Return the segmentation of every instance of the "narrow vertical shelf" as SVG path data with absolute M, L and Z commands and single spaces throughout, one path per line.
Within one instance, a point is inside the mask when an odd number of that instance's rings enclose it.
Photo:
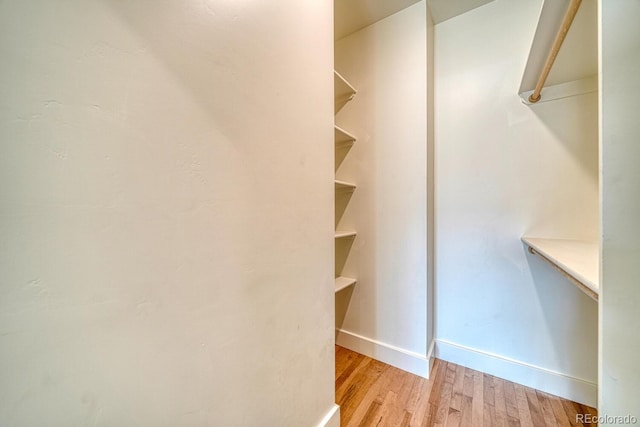
M 341 108 L 355 96 L 356 90 L 336 71 L 334 71 L 334 114 L 338 112 Z
M 356 142 L 356 137 L 352 135 L 348 132 L 344 130 L 337 126 L 334 126 L 334 138 L 336 146 L 343 145 L 351 145 Z
M 342 180 L 334 179 L 334 195 L 336 200 L 335 225 L 336 229 L 335 234 L 335 243 L 336 247 L 335 256 L 335 294 L 356 284 L 356 279 L 342 276 L 342 270 L 344 267 L 353 243 L 357 234 L 355 230 L 337 231 L 338 224 L 346 208 L 353 193 L 357 187 L 355 183 L 347 182 Z M 337 170 L 348 152 L 356 141 L 356 137 L 347 131 L 334 124 L 334 141 L 335 169 Z M 335 108 L 334 113 L 336 113 L 355 96 L 356 90 L 338 73 L 334 71 L 334 94 Z

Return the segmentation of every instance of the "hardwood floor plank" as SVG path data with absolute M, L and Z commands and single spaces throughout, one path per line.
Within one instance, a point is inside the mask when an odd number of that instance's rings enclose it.
M 402 420 L 399 426 L 400 427 L 409 427 L 412 416 L 412 415 L 410 412 L 404 411 L 402 418 Z
M 411 375 L 406 375 L 405 371 L 398 370 L 402 378 L 401 386 L 399 390 L 394 390 L 397 394 L 396 404 L 393 408 L 393 415 L 389 418 L 392 420 L 396 420 L 403 419 L 405 414 L 408 410 L 407 405 L 408 407 L 410 393 L 417 378 L 417 376 Z
M 448 427 L 460 427 L 461 425 L 461 413 L 460 411 L 450 407 L 449 410 L 445 426 Z
M 440 427 L 446 425 L 449 413 L 451 396 L 453 387 L 453 383 L 449 381 L 445 380 L 440 393 L 441 397 L 439 401 L 434 421 L 434 426 Z
M 371 413 L 372 410 L 379 411 L 383 398 L 384 395 L 389 388 L 389 384 L 393 376 L 389 372 L 392 367 L 386 364 L 381 371 L 377 381 L 369 388 L 357 407 L 349 417 L 349 421 L 345 424 L 343 419 L 343 426 L 349 427 L 361 425 L 362 420 L 369 420 L 373 413 Z M 343 417 L 343 411 L 341 411 L 341 420 Z
M 519 415 L 517 398 L 515 389 L 513 383 L 509 381 L 503 381 L 503 386 L 505 402 L 506 404 L 507 418 L 519 419 L 520 415 Z
M 462 408 L 462 398 L 464 391 L 465 368 L 457 364 L 455 371 L 455 377 L 453 385 L 450 407 L 460 412 Z
M 562 405 L 561 399 L 555 396 L 549 395 L 549 400 L 551 404 L 557 424 L 558 426 L 563 427 L 569 427 L 572 425 L 569 421 L 567 414 Z
M 380 426 L 390 426 L 394 425 L 392 421 L 393 417 L 394 407 L 396 406 L 397 394 L 393 391 L 390 390 L 385 397 L 382 404 L 379 414 L 379 419 L 375 425 Z
M 483 374 L 483 390 L 484 412 L 484 420 L 483 425 L 488 426 L 495 426 L 497 421 L 495 411 L 495 391 L 493 383 L 493 378 L 487 374 Z
M 422 378 L 343 348 L 336 346 L 336 401 L 341 407 L 341 427 L 421 427 L 444 426 L 472 427 L 477 426 L 540 427 L 550 425 L 566 427 L 576 425 L 576 413 L 598 416 L 595 409 L 482 373 L 441 360 L 435 360 L 430 379 Z
M 473 370 L 473 374 L 474 384 L 473 388 L 472 407 L 472 422 L 471 426 L 474 427 L 479 426 L 477 427 L 483 426 L 484 422 L 484 400 L 483 375 L 481 372 Z
M 575 407 L 573 403 L 565 400 L 562 401 L 563 408 L 564 408 L 568 418 L 571 425 L 572 426 L 584 426 L 584 424 L 577 422 L 577 416 L 578 412 Z
M 463 395 L 472 398 L 473 396 L 473 391 L 474 381 L 473 370 L 465 367 L 464 372 L 464 376 Z
M 531 418 L 534 426 L 541 427 L 547 425 L 535 390 L 528 387 L 524 387 L 526 397 L 529 408 L 531 414 Z
M 435 418 L 437 411 L 438 407 L 433 405 L 429 402 L 427 411 L 423 420 L 421 424 L 421 427 L 432 427 L 435 423 Z
M 522 427 L 534 427 L 527 399 L 525 392 L 525 387 L 517 384 L 513 384 L 516 396 L 517 403 L 520 423 Z
M 410 423 L 410 427 L 420 427 L 429 408 L 429 400 L 434 382 L 433 378 L 435 378 L 440 366 L 440 361 L 436 359 L 430 376 L 431 380 L 424 380 L 416 406 Z
M 436 373 L 434 379 L 434 389 L 440 390 L 443 385 L 448 363 L 443 361 L 439 364 L 439 368 Z M 437 407 L 441 398 L 440 393 L 432 393 L 429 397 L 429 403 Z
M 472 397 L 463 394 L 462 398 L 460 426 L 462 427 L 471 426 L 472 424 Z
M 341 357 L 336 351 L 336 389 L 340 387 L 358 365 L 364 360 L 365 356 L 361 355 L 357 353 L 349 354 L 344 354 L 344 357 Z
M 494 401 L 496 421 L 496 427 L 507 426 L 507 417 L 506 400 L 504 394 L 504 385 L 505 381 L 499 378 L 495 377 L 493 378 L 494 390 Z
M 543 417 L 547 426 L 551 426 L 555 427 L 558 425 L 550 401 L 545 393 L 539 391 L 535 391 L 539 402 Z
M 360 364 L 354 371 L 354 372 L 338 391 L 336 391 L 336 399 L 339 405 L 345 406 L 345 410 L 341 410 L 341 420 L 349 419 L 358 408 L 359 404 L 366 395 L 371 387 L 386 370 L 385 368 L 387 365 L 369 358 L 365 358 Z
M 423 388 L 425 382 L 429 382 L 424 378 L 415 376 L 416 378 L 409 393 L 409 395 L 406 406 L 406 410 L 411 413 L 412 417 L 415 412 L 417 411 L 418 405 L 420 399 L 421 391 Z
M 358 427 L 368 427 L 376 425 L 374 420 L 379 419 L 379 415 L 381 403 L 377 401 L 372 401 L 370 404 L 361 420 L 357 424 Z

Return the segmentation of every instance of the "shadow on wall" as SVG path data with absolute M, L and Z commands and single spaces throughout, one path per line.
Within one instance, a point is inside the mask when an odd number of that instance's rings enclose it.
M 598 304 L 581 291 L 539 256 L 529 253 L 527 244 L 522 243 L 522 249 L 526 258 L 534 287 L 538 298 L 539 305 L 546 323 L 548 343 L 539 343 L 546 346 L 553 354 L 553 364 L 560 372 L 564 372 L 583 380 L 595 383 L 597 379 L 598 316 Z
M 143 40 L 143 45 L 189 93 L 215 123 L 217 128 L 233 144 L 256 145 L 253 129 L 273 128 L 276 124 L 270 122 L 270 116 L 274 116 L 274 102 L 289 102 L 285 99 L 289 96 L 292 104 L 319 102 L 300 95 L 306 90 L 302 81 L 286 83 L 299 86 L 294 93 L 282 93 L 280 85 L 266 83 L 283 81 L 286 77 L 296 73 L 307 75 L 314 65 L 311 61 L 292 61 L 278 60 L 290 57 L 292 47 L 280 41 L 287 39 L 286 28 L 274 33 L 274 23 L 264 17 L 260 2 L 251 2 L 250 7 L 244 2 L 216 2 L 208 1 L 188 2 L 160 1 L 152 3 L 105 0 L 106 4 Z M 315 8 L 306 6 L 299 12 L 313 14 Z M 251 88 L 257 85 L 261 86 L 259 92 Z M 282 132 L 288 132 L 286 126 L 280 126 Z M 273 46 L 283 46 L 274 52 Z M 245 31 L 248 26 L 252 28 L 251 32 Z
M 557 139 L 576 162 L 583 168 L 587 176 L 597 185 L 598 179 L 598 97 L 597 92 L 583 95 L 530 105 L 531 110 Z

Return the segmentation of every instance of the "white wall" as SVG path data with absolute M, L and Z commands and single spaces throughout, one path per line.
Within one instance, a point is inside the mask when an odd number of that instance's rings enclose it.
M 640 94 L 640 54 L 638 47 L 640 36 L 637 19 L 640 14 L 640 1 L 608 0 L 600 2 L 601 68 L 601 116 L 602 229 L 603 233 L 601 274 L 602 290 L 600 297 L 601 321 L 599 415 L 620 416 L 630 415 L 640 419 L 640 370 L 638 366 L 640 318 L 638 314 L 638 305 L 640 301 L 640 289 L 638 282 L 640 271 L 638 260 L 640 256 L 640 228 L 637 221 L 640 216 L 640 173 L 637 162 L 640 157 L 640 147 L 638 143 L 640 136 L 640 108 L 638 101 Z M 599 425 L 614 425 L 610 420 Z
M 71 1 L 0 2 L 0 233 L 0 424 L 10 426 L 50 425 L 144 426 L 308 426 L 317 425 L 334 404 L 333 298 L 332 13 L 332 2 L 254 2 L 238 1 L 159 2 Z
M 435 324 L 434 320 L 435 306 L 435 121 L 435 85 L 434 42 L 435 28 L 429 6 L 426 10 L 427 16 L 426 20 L 427 30 L 427 89 L 426 93 L 427 109 L 427 116 L 426 120 L 427 128 L 427 212 L 427 334 L 427 355 L 432 361 L 435 342 Z
M 528 254 L 519 237 L 525 234 L 547 237 L 593 239 L 598 238 L 598 163 L 597 94 L 590 94 L 529 106 L 522 104 L 517 94 L 541 6 L 539 0 L 519 1 L 498 0 L 437 25 L 435 35 L 436 99 L 436 319 L 437 353 L 440 357 L 508 379 L 593 405 L 596 401 L 597 361 L 597 305 L 538 257 Z
M 427 231 L 426 70 L 426 2 L 422 1 L 336 42 L 335 48 L 336 68 L 358 91 L 354 99 L 341 110 L 336 119 L 336 123 L 359 138 L 336 173 L 337 178 L 354 182 L 358 186 L 337 228 L 355 229 L 358 233 L 343 271 L 344 276 L 357 277 L 358 281 L 352 291 L 337 294 L 337 307 L 347 310 L 343 320 L 338 322 L 338 343 L 421 375 L 427 375 L 426 350 L 427 307 L 426 235 Z

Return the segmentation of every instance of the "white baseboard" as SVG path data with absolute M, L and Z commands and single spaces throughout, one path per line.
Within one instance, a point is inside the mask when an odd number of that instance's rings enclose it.
M 318 425 L 318 427 L 340 427 L 340 409 L 339 405 L 335 404 L 333 406 Z
M 432 364 L 427 356 L 414 352 L 410 351 L 385 343 L 378 341 L 341 329 L 337 329 L 336 344 L 398 368 L 412 373 L 425 378 L 429 378 L 430 367 Z
M 498 355 L 489 353 L 464 346 L 444 340 L 438 339 L 436 345 L 435 357 L 517 383 L 593 407 L 597 406 L 597 384 L 533 365 Z

